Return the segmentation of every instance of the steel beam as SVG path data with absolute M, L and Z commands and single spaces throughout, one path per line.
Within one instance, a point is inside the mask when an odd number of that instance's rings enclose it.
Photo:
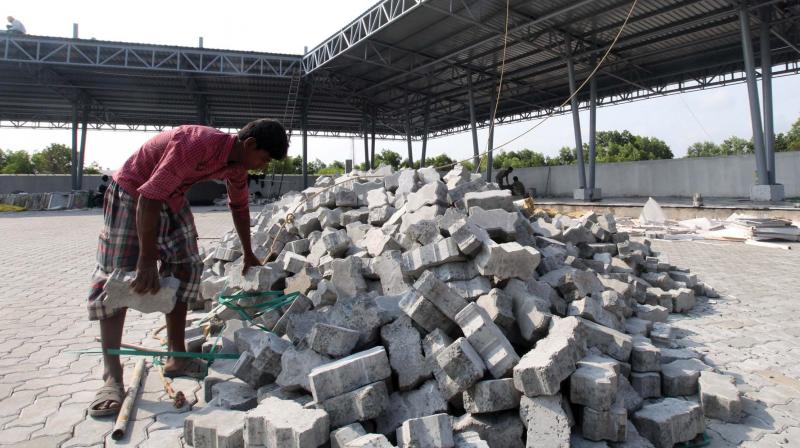
M 472 84 L 472 74 L 470 73 L 468 77 L 468 95 L 469 103 L 470 123 L 473 147 L 473 163 L 476 170 L 479 170 L 479 165 L 480 161 L 478 141 L 476 122 L 476 114 L 474 100 L 474 94 Z
M 71 138 L 72 136 L 71 145 L 71 184 L 72 190 L 78 190 L 77 168 L 79 164 L 78 145 L 78 105 L 76 100 L 72 104 L 72 117 Z
M 495 120 L 493 119 L 496 115 L 496 110 L 498 94 L 496 86 L 492 91 L 489 115 L 491 117 L 489 125 L 487 144 L 487 159 L 486 178 L 486 182 L 492 182 L 493 157 L 494 143 L 494 136 Z
M 775 141 L 773 111 L 772 70 L 770 36 L 770 20 L 771 10 L 769 6 L 764 6 L 759 10 L 760 18 L 760 43 L 763 107 L 764 133 L 764 143 L 766 159 L 766 167 L 770 186 L 776 184 L 775 165 Z
M 764 140 L 757 87 L 752 40 L 748 8 L 745 4 L 740 4 L 739 9 L 740 29 L 741 33 L 742 45 L 750 110 L 750 116 L 753 135 L 756 164 L 757 185 L 769 185 L 769 178 L 766 165 L 764 146 Z
M 308 188 L 308 132 L 307 107 L 303 107 L 301 114 L 302 142 L 302 167 L 303 187 L 304 189 Z
M 581 133 L 578 101 L 576 91 L 577 89 L 574 70 L 574 64 L 571 53 L 572 53 L 569 35 L 566 35 L 566 39 L 565 43 L 567 56 L 567 61 L 569 88 L 571 96 L 571 108 L 576 148 L 576 162 L 578 169 L 578 182 L 579 188 L 586 189 L 586 180 Z
M 596 117 L 597 95 L 597 88 L 596 75 L 590 81 L 590 102 L 589 109 L 590 113 L 589 118 L 589 164 L 588 187 L 592 195 L 595 189 L 595 176 L 596 154 Z
M 77 182 L 78 190 L 83 190 L 83 173 L 85 162 L 85 157 L 87 133 L 87 129 L 90 110 L 90 105 L 88 102 L 83 104 L 83 111 L 81 119 L 81 129 L 80 146 L 79 165 L 77 168 Z
M 371 123 L 371 156 L 370 160 L 371 168 L 374 169 L 376 168 L 375 163 L 375 155 L 376 133 L 375 129 L 376 127 L 376 116 L 373 112 Z

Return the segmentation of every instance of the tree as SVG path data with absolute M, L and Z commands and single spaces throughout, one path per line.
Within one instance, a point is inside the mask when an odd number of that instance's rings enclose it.
M 53 143 L 41 151 L 34 153 L 31 157 L 31 161 L 35 168 L 36 173 L 41 174 L 69 174 L 71 171 L 72 160 L 71 159 L 71 149 L 64 144 Z
M 326 164 L 319 159 L 317 157 L 317 159 L 307 163 L 307 169 L 309 173 L 318 173 L 327 166 L 326 165 Z
M 391 166 L 395 170 L 399 169 L 402 160 L 400 155 L 396 152 L 387 149 L 383 149 L 380 153 L 375 155 L 375 166 L 379 167 L 381 164 Z
M 567 147 L 565 146 L 560 149 L 557 157 L 547 159 L 547 165 L 565 165 L 574 164 L 577 160 L 575 148 Z
M 787 134 L 781 133 L 776 136 L 776 141 L 775 148 L 776 152 L 795 151 L 800 150 L 800 118 L 794 122 Z
M 0 170 L 1 172 L 4 166 L 5 166 L 6 158 L 6 154 L 1 148 L 0 150 Z
M 728 156 L 733 155 L 742 155 L 754 153 L 754 146 L 752 140 L 749 141 L 736 136 L 732 136 L 724 141 L 720 145 L 720 155 Z
M 546 157 L 542 154 L 528 149 L 524 149 L 520 151 L 509 151 L 511 152 L 500 151 L 496 153 L 493 158 L 493 168 L 497 169 L 511 167 L 516 168 L 542 166 L 546 165 Z
M 31 160 L 29 153 L 23 150 L 19 150 L 17 151 L 12 151 L 5 153 L 5 162 L 1 172 L 3 174 L 35 174 L 35 168 Z
M 620 131 L 601 131 L 596 134 L 596 159 L 598 163 L 607 163 L 646 160 L 673 159 L 673 154 L 668 145 L 660 139 L 635 135 L 626 130 Z M 588 157 L 588 150 L 585 144 L 584 149 L 585 157 Z
M 690 158 L 697 157 L 710 157 L 719 155 L 721 150 L 719 145 L 709 141 L 703 142 L 697 142 L 693 144 L 687 149 L 687 153 L 686 157 Z
M 94 161 L 89 165 L 85 167 L 84 166 L 83 173 L 86 174 L 90 174 L 95 175 L 102 174 L 102 167 L 95 161 Z
M 455 161 L 445 154 L 440 154 L 431 158 L 427 158 L 425 162 L 425 166 L 430 167 L 446 167 L 447 169 L 451 169 Z
M 345 169 L 345 165 L 340 161 L 337 160 L 326 166 L 317 172 L 317 174 L 325 175 L 340 174 L 344 173 Z

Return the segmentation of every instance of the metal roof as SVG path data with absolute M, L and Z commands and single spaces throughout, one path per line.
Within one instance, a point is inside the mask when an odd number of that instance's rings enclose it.
M 375 131 L 383 138 L 402 138 L 407 131 L 419 138 L 427 130 L 433 137 L 467 130 L 470 122 L 468 86 L 472 85 L 479 127 L 487 124 L 501 66 L 506 8 L 506 0 L 383 0 L 305 55 L 292 55 L 0 34 L 0 120 L 2 125 L 69 127 L 75 103 L 89 104 L 91 126 L 98 128 L 128 128 L 161 127 L 200 122 L 223 128 L 237 128 L 257 116 L 283 117 L 292 83 L 300 83 L 297 106 L 289 115 L 297 129 L 302 109 L 307 111 L 310 134 L 350 135 L 364 132 L 365 115 L 376 120 Z M 626 28 L 597 75 L 599 103 L 604 105 L 744 81 L 741 42 L 736 4 L 720 0 L 639 0 Z M 560 106 L 569 95 L 565 57 L 569 52 L 576 64 L 578 83 L 585 79 L 615 37 L 631 7 L 633 0 L 511 0 L 503 87 L 497 113 L 497 122 L 519 121 L 570 110 Z M 757 8 L 765 4 L 771 10 L 772 54 L 775 76 L 800 72 L 800 2 L 781 0 L 750 1 L 753 28 L 759 27 Z M 578 96 L 583 108 L 588 102 L 588 88 Z

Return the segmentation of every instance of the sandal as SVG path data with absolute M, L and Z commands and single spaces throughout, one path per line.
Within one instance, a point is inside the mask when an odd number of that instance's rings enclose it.
M 124 388 L 122 384 L 104 384 L 97 392 L 94 400 L 89 406 L 88 412 L 91 417 L 101 417 L 115 415 L 119 412 L 125 396 Z M 105 402 L 115 402 L 116 406 L 112 405 L 111 407 L 104 409 L 95 409 Z
M 203 379 L 207 374 L 207 364 L 196 358 L 189 358 L 184 364 L 182 368 L 176 371 L 170 371 L 164 370 L 164 376 L 173 379 L 179 377 L 190 377 L 196 379 Z

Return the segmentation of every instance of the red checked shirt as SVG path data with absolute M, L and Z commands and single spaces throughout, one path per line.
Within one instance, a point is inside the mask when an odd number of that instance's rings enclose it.
M 134 196 L 142 195 L 147 198 L 166 202 L 172 211 L 177 213 L 184 204 L 186 191 L 194 184 L 201 181 L 211 179 L 225 180 L 229 199 L 229 206 L 234 214 L 241 214 L 249 216 L 247 176 L 245 166 L 229 164 L 228 157 L 237 137 L 209 127 L 197 125 L 184 125 L 158 134 L 148 141 L 127 160 L 120 170 L 114 174 L 113 178 L 125 191 Z

